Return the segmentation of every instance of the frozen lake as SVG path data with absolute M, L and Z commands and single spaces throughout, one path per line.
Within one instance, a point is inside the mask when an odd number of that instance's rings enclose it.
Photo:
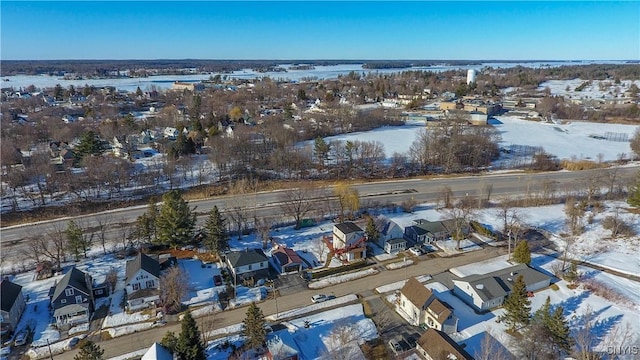
M 305 78 L 326 79 L 334 79 L 341 75 L 346 75 L 353 71 L 363 74 L 371 73 L 386 74 L 410 70 L 418 70 L 438 72 L 462 69 L 471 69 L 480 70 L 486 67 L 501 68 L 508 68 L 518 66 L 522 66 L 534 68 L 598 63 L 621 64 L 625 61 L 563 61 L 561 62 L 542 62 L 484 63 L 477 65 L 454 66 L 450 65 L 440 65 L 424 67 L 381 69 L 363 69 L 362 64 L 348 64 L 325 66 L 317 66 L 310 70 L 288 70 L 284 72 L 257 72 L 251 69 L 245 69 L 221 75 L 239 79 L 254 79 L 268 76 L 273 79 L 293 80 L 298 81 Z M 207 74 L 152 76 L 144 78 L 97 79 L 75 80 L 66 80 L 60 77 L 45 75 L 19 75 L 2 77 L 2 88 L 12 87 L 18 89 L 33 85 L 38 89 L 54 87 L 58 84 L 67 89 L 71 84 L 77 88 L 87 85 L 97 87 L 114 86 L 119 90 L 134 92 L 138 86 L 144 91 L 153 89 L 160 90 L 170 88 L 174 81 L 195 82 L 208 79 L 218 73 Z M 291 65 L 281 65 L 287 70 Z

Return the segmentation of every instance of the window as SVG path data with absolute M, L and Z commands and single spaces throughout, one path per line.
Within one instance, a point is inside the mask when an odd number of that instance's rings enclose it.
M 102 289 L 98 289 L 97 291 L 96 289 L 96 295 L 101 295 L 103 294 L 103 290 Z
M 76 297 L 75 295 L 75 300 L 77 304 L 81 304 L 83 301 L 82 302 L 82 297 L 81 295 L 77 295 Z
M 146 287 L 149 288 L 153 288 L 155 287 L 154 282 L 153 280 L 150 280 L 146 281 Z
M 61 299 L 60 303 L 61 301 L 61 304 L 66 304 L 67 300 L 66 302 L 66 299 Z
M 133 291 L 136 291 L 140 289 L 140 285 L 139 283 L 135 283 L 133 284 L 132 285 Z
M 74 294 L 74 289 L 72 288 L 69 288 L 65 289 L 65 295 L 68 296 L 73 296 Z

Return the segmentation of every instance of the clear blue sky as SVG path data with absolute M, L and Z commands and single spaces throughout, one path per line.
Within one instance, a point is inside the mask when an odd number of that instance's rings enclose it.
M 163 2 L 153 1 L 131 2 L 31 2 L 2 0 L 0 4 L 1 14 L 1 59 L 18 59 L 352 59 L 499 59 L 510 60 L 543 59 L 571 60 L 640 59 L 640 1 L 616 2 L 531 2 L 525 1 L 505 2 L 243 2 Z

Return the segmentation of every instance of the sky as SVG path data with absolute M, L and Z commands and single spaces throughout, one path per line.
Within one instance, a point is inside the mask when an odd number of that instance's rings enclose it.
M 289 60 L 331 59 L 502 60 L 640 60 L 640 1 L 611 2 L 607 1 L 569 2 L 548 1 L 540 2 L 523 1 L 471 2 L 436 1 L 386 2 L 310 2 L 237 1 L 233 2 L 113 1 L 108 2 L 88 1 L 57 2 L 53 1 L 1 1 L 0 5 L 1 27 L 0 60 L 134 59 L 266 59 Z

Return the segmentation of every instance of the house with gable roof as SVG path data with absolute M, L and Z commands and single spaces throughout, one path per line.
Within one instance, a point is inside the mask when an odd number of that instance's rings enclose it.
M 126 273 L 125 288 L 127 296 L 126 306 L 130 310 L 135 310 L 156 305 L 159 300 L 160 279 L 160 265 L 157 260 L 140 252 L 133 260 L 129 260 L 126 265 Z
M 440 221 L 432 221 L 421 219 L 414 220 L 414 224 L 405 228 L 404 235 L 405 239 L 418 243 L 423 243 L 427 244 L 448 238 L 451 234 L 445 225 Z
M 416 344 L 416 352 L 422 357 L 428 360 L 445 360 L 449 359 L 464 360 L 474 360 L 472 356 L 445 333 L 434 329 L 427 329 L 417 341 Z
M 282 246 L 278 246 L 271 254 L 278 271 L 281 274 L 289 273 L 293 273 L 302 271 L 303 265 L 303 261 L 299 255 L 297 254 L 295 250 Z
M 380 215 L 375 219 L 374 223 L 379 234 L 377 244 L 387 252 L 391 254 L 406 250 L 407 245 L 407 241 L 403 238 L 404 232 L 402 228 L 398 224 L 384 216 Z
M 0 300 L 1 304 L 0 313 L 0 331 L 2 335 L 9 333 L 14 331 L 25 309 L 26 305 L 25 299 L 22 290 L 22 286 L 19 285 L 7 280 L 0 280 Z
M 174 356 L 172 352 L 168 349 L 160 344 L 155 341 L 151 346 L 145 353 L 140 360 L 173 360 Z
M 466 303 L 479 311 L 485 311 L 502 305 L 507 295 L 511 292 L 514 282 L 518 276 L 523 276 L 526 286 L 526 290 L 531 292 L 548 287 L 550 283 L 551 277 L 532 268 L 525 264 L 519 264 L 510 267 L 485 274 L 475 274 L 467 276 L 463 278 L 453 280 L 453 293 L 463 300 Z
M 407 282 L 400 291 L 399 306 L 400 310 L 406 314 L 411 324 L 415 326 L 419 326 L 431 328 L 448 333 L 452 333 L 457 332 L 458 318 L 454 315 L 453 310 L 449 305 L 438 299 L 432 291 L 419 282 L 416 278 L 412 277 Z
M 234 278 L 236 283 L 241 282 L 245 280 L 267 278 L 269 266 L 267 257 L 261 249 L 250 249 L 248 248 L 243 251 L 235 251 L 229 252 L 226 256 L 226 262 Z
M 73 325 L 90 321 L 94 308 L 93 288 L 92 290 L 93 281 L 90 275 L 74 267 L 72 267 L 50 291 L 50 299 L 56 324 L 60 328 L 67 328 Z
M 352 222 L 345 222 L 334 225 L 333 232 L 332 245 L 336 256 L 344 261 L 348 262 L 366 258 L 366 237 L 364 231 L 359 226 Z

